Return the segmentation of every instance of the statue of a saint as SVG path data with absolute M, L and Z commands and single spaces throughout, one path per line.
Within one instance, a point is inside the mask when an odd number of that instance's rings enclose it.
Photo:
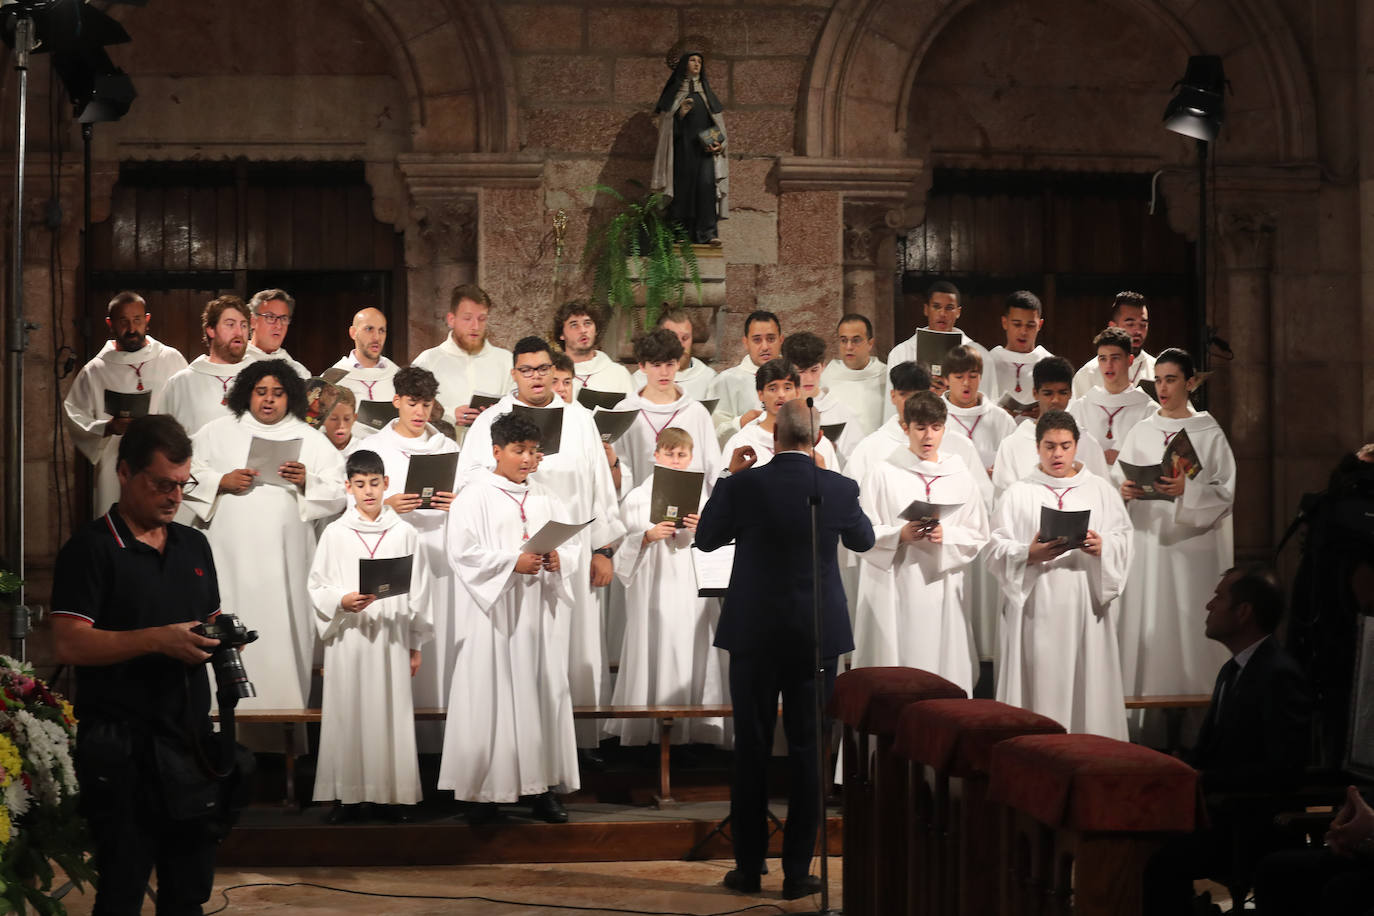
M 665 84 L 655 108 L 659 131 L 659 137 L 650 190 L 662 192 L 670 201 L 669 215 L 684 227 L 694 243 L 719 245 L 718 222 L 728 216 L 728 161 L 725 153 L 726 139 L 722 105 L 710 86 L 705 71 L 703 52 L 686 49 L 678 59 L 672 75 Z

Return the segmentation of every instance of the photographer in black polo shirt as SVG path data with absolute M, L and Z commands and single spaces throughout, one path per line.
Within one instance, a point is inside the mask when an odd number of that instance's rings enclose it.
M 206 813 L 207 782 L 192 761 L 204 758 L 211 731 L 207 661 L 218 643 L 191 630 L 219 613 L 219 594 L 211 551 L 202 533 L 172 522 L 186 490 L 196 485 L 190 474 L 191 442 L 180 425 L 170 416 L 154 415 L 132 421 L 118 448 L 119 501 L 108 512 L 76 533 L 58 554 L 53 595 L 53 621 L 58 661 L 77 666 L 77 767 L 82 813 L 90 824 L 99 876 L 94 914 L 139 913 L 151 869 L 158 872 L 157 914 L 199 914 L 212 889 L 217 824 Z

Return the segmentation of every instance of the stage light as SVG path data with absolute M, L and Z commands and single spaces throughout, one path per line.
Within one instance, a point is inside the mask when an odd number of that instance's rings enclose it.
M 1223 93 L 1227 85 L 1221 58 L 1214 55 L 1190 56 L 1183 79 L 1173 85 L 1178 92 L 1166 107 L 1163 122 L 1168 130 L 1203 141 L 1215 141 L 1224 120 L 1225 112 Z

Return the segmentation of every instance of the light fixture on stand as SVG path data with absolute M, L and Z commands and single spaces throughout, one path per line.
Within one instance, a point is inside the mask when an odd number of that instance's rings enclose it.
M 1195 333 L 1192 345 L 1196 368 L 1200 371 L 1208 371 L 1209 353 L 1215 330 L 1207 324 L 1208 234 L 1207 163 L 1210 143 L 1216 140 L 1225 118 L 1224 92 L 1228 87 L 1221 58 L 1215 55 L 1198 55 L 1189 58 L 1183 78 L 1173 85 L 1176 93 L 1167 106 L 1163 118 L 1165 129 L 1195 139 L 1197 155 L 1198 215 L 1195 274 Z M 1199 389 L 1197 396 L 1205 401 L 1205 389 Z

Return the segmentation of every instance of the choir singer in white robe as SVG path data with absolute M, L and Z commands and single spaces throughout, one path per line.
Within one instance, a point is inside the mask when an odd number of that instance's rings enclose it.
M 1124 585 L 1131 561 L 1131 523 L 1113 485 L 1083 469 L 1075 457 L 1078 427 L 1070 415 L 1056 410 L 1041 417 L 1036 426 L 1040 464 L 1034 472 L 1012 485 L 1001 495 L 992 519 L 986 563 L 1001 583 L 1004 599 L 995 698 L 1052 717 L 1072 733 L 1093 733 L 1126 741 L 1127 729 L 1115 619 L 1116 601 Z M 1061 539 L 1039 541 L 1043 507 L 1067 511 L 1089 510 L 1088 537 L 1081 548 L 1069 548 Z
M 861 505 L 874 525 L 875 547 L 861 555 L 863 566 L 856 614 L 854 666 L 911 666 L 941 675 L 971 694 L 977 678 L 978 662 L 969 613 L 970 595 L 965 583 L 967 569 L 989 538 L 987 511 L 970 472 L 958 456 L 940 454 L 947 412 L 943 400 L 927 390 L 909 397 L 902 409 L 910 448 L 876 464 L 861 485 Z M 919 518 L 908 520 L 901 515 L 915 500 L 944 508 L 934 525 Z
M 382 355 L 387 337 L 387 319 L 379 309 L 370 307 L 357 311 L 347 332 L 354 343 L 354 348 L 338 360 L 331 368 L 346 373 L 334 383 L 349 389 L 359 404 L 366 401 L 391 403 L 395 394 L 392 381 L 399 367 Z M 361 437 L 371 436 L 373 430 L 364 424 L 357 430 Z
M 306 400 L 304 383 L 288 364 L 277 359 L 253 362 L 238 375 L 227 399 L 232 416 L 211 422 L 193 436 L 193 476 L 204 483 L 186 500 L 210 543 L 219 573 L 223 605 L 261 635 L 251 650 L 251 670 L 258 696 L 240 702 L 240 709 L 303 708 L 307 705 L 317 634 L 307 582 L 316 544 L 314 520 L 338 514 L 345 505 L 344 458 L 325 436 L 305 423 Z M 246 468 L 253 439 L 280 441 L 300 440 L 300 458 L 278 466 L 279 483 L 259 480 L 259 472 Z M 280 750 L 280 731 L 273 727 L 268 735 L 257 733 L 261 749 Z M 240 728 L 246 740 L 255 730 Z
M 108 304 L 106 323 L 113 336 L 96 356 L 86 364 L 77 376 L 64 401 L 64 411 L 76 445 L 93 466 L 95 479 L 93 509 L 96 516 L 103 515 L 118 498 L 120 488 L 116 472 L 118 446 L 131 418 L 113 418 L 105 409 L 105 391 L 134 394 L 149 393 L 149 406 L 172 376 L 186 367 L 186 361 L 180 352 L 158 341 L 147 333 L 151 317 L 145 299 L 136 293 L 126 290 L 112 298 Z
M 476 803 L 468 813 L 470 823 L 487 823 L 499 816 L 498 805 L 531 796 L 533 816 L 551 823 L 565 823 L 569 817 L 555 793 L 573 792 L 580 787 L 576 744 L 564 646 L 559 643 L 557 619 L 570 613 L 572 580 L 587 573 L 565 547 L 544 555 L 523 552 L 522 545 L 549 520 L 569 521 L 554 494 L 529 476 L 538 461 L 540 431 L 531 420 L 507 412 L 486 423 L 495 470 L 476 469 L 451 506 L 449 551 L 460 585 L 460 598 L 469 624 L 457 657 L 438 786 L 453 791 L 457 799 Z
M 386 806 L 381 813 L 389 820 L 408 820 L 404 807 L 420 803 L 422 796 L 415 735 L 412 679 L 422 666 L 422 648 L 434 635 L 429 613 L 429 566 L 414 529 L 383 501 L 386 484 L 384 463 L 375 452 L 363 449 L 347 459 L 348 490 L 354 504 L 322 534 L 311 568 L 308 585 L 325 654 L 320 742 L 313 800 L 341 802 L 327 818 L 333 824 L 356 818 L 363 802 Z M 360 560 L 401 558 L 412 557 L 408 593 L 391 597 L 360 593 Z
M 249 325 L 249 308 L 237 296 L 227 295 L 209 301 L 202 312 L 202 330 L 209 351 L 197 357 L 184 369 L 172 376 L 161 391 L 155 392 L 151 411 L 172 415 L 192 437 L 207 422 L 231 415 L 228 405 L 229 391 L 238 373 L 250 363 L 245 358 Z
M 636 376 L 645 380 L 642 386 L 615 407 L 616 411 L 639 410 L 639 416 L 616 444 L 617 451 L 630 473 L 632 487 L 651 477 L 655 465 L 659 434 L 667 428 L 676 427 L 689 433 L 694 444 L 690 470 L 705 472 L 707 485 L 713 484 L 721 468 L 721 456 L 710 413 L 686 392 L 676 380 L 682 354 L 681 339 L 669 329 L 660 328 L 636 338 L 634 345 L 635 358 L 639 366 Z
M 874 342 L 872 323 L 866 316 L 856 313 L 843 315 L 837 326 L 836 337 L 840 358 L 831 361 L 822 374 L 820 383 L 854 411 L 860 425 L 862 438 L 876 431 L 883 422 L 887 387 L 887 365 L 873 354 Z
M 605 702 L 608 672 L 600 601 L 596 591 L 612 582 L 614 548 L 625 533 L 619 518 L 618 498 L 604 447 L 590 412 L 575 402 L 566 404 L 551 388 L 552 354 L 544 338 L 528 336 L 515 343 L 512 375 L 517 389 L 476 419 L 470 427 L 459 458 L 460 486 L 483 475 L 477 473 L 494 467 L 491 432 L 493 420 L 517 406 L 562 412 L 561 441 L 557 452 L 543 456 L 531 478 L 554 492 L 573 522 L 593 522 L 563 548 L 564 557 L 581 569 L 581 578 L 568 584 L 574 607 L 556 622 L 562 635 L 574 704 L 595 705 Z M 578 747 L 591 752 L 599 745 L 600 727 L 594 720 L 577 723 Z
M 683 389 L 687 396 L 699 401 L 709 399 L 709 389 L 717 373 L 701 360 L 692 355 L 694 328 L 691 318 L 683 309 L 672 308 L 663 310 L 659 316 L 657 327 L 668 330 L 676 335 L 683 349 L 675 379 L 677 385 Z M 636 370 L 632 375 L 631 390 L 636 391 L 642 390 L 648 382 L 643 370 Z
M 1169 443 L 1184 430 L 1202 467 L 1193 479 L 1180 472 L 1160 478 L 1154 486 L 1169 500 L 1145 500 L 1142 488 L 1125 478 L 1118 462 L 1115 473 L 1134 528 L 1134 558 L 1121 601 L 1119 636 L 1125 689 L 1129 695 L 1207 694 L 1215 683 L 1215 673 L 1229 656 L 1223 645 L 1206 637 L 1198 623 L 1196 609 L 1208 602 L 1216 582 L 1234 562 L 1232 511 L 1236 489 L 1236 462 L 1224 432 L 1209 412 L 1195 412 L 1188 403 L 1194 376 L 1193 358 L 1183 350 L 1171 348 L 1158 356 L 1154 368 L 1160 410 L 1134 425 L 1122 444 L 1119 459 L 1137 466 L 1159 464 Z M 1140 728 L 1136 739 L 1161 748 L 1169 742 L 1163 717 L 1132 714 L 1132 726 Z

